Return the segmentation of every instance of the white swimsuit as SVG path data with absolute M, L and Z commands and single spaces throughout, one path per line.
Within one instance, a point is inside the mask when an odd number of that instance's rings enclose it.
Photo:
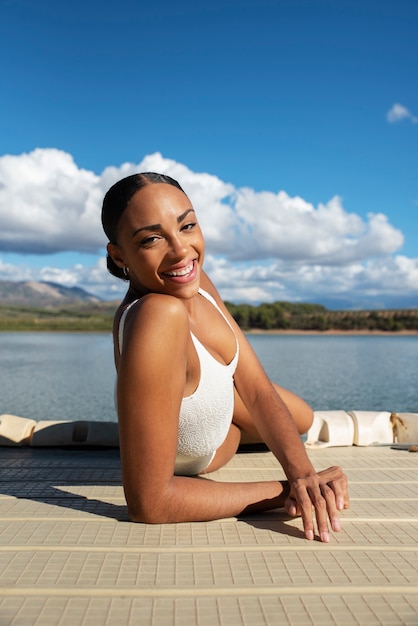
M 191 332 L 192 340 L 199 358 L 200 366 L 200 379 L 197 387 L 193 394 L 182 399 L 179 418 L 177 454 L 174 474 L 179 475 L 197 475 L 207 468 L 215 455 L 216 451 L 225 440 L 232 421 L 234 405 L 234 382 L 233 378 L 238 362 L 238 343 L 236 339 L 237 350 L 233 359 L 228 365 L 222 364 L 214 358 Z M 119 348 L 122 353 L 123 333 L 125 320 L 129 310 L 138 300 L 129 305 L 122 314 L 119 327 Z M 214 305 L 230 326 L 228 321 L 210 294 L 199 288 L 199 293 Z

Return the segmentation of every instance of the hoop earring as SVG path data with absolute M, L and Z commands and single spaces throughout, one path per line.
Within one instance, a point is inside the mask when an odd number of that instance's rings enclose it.
M 122 268 L 124 276 L 127 278 L 129 277 L 129 268 L 125 266 Z

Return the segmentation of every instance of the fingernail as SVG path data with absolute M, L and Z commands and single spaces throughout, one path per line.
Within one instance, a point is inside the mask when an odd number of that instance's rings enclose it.
M 326 542 L 326 543 L 330 541 L 330 536 L 328 532 L 324 532 L 322 533 L 321 534 L 321 538 L 322 542 Z
M 340 523 L 339 518 L 334 518 L 332 521 L 332 526 L 333 530 L 339 532 L 337 531 L 341 530 L 341 526 Z
M 306 533 L 306 539 L 311 540 L 315 539 L 314 538 L 314 532 L 311 530 L 307 530 Z

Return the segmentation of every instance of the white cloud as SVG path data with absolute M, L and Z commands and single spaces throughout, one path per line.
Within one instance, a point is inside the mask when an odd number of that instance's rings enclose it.
M 108 167 L 100 175 L 78 168 L 69 154 L 55 149 L 38 149 L 28 154 L 0 157 L 0 251 L 40 254 L 71 251 L 82 253 L 86 251 L 101 255 L 96 264 L 88 266 L 77 263 L 64 269 L 51 266 L 36 269 L 25 265 L 25 255 L 18 267 L 0 260 L 0 280 L 45 280 L 83 288 L 105 299 L 120 299 L 127 285 L 110 276 L 106 269 L 104 255 L 105 238 L 100 223 L 101 201 L 106 190 L 120 178 L 139 171 L 159 171 L 177 178 L 195 206 L 206 239 L 206 268 L 226 300 L 254 302 L 280 300 L 321 301 L 331 295 L 350 298 L 353 303 L 382 294 L 396 295 L 403 293 L 418 301 L 418 260 L 395 255 L 403 243 L 403 234 L 393 227 L 384 214 L 370 214 L 365 218 L 345 210 L 341 198 L 336 196 L 316 207 L 300 197 L 291 197 L 284 190 L 277 193 L 235 187 L 208 173 L 198 173 L 158 153 L 146 156 L 140 163 L 125 163 L 118 167 Z
M 298 197 L 291 198 L 283 190 L 276 195 L 270 192 L 257 193 L 249 189 L 242 189 L 237 192 L 236 210 L 240 220 L 240 231 L 236 247 L 230 256 L 237 259 L 277 258 L 291 260 L 311 260 L 317 263 L 337 265 L 361 260 L 367 257 L 391 253 L 400 248 L 403 243 L 402 233 L 391 226 L 384 215 L 368 215 L 368 222 L 364 222 L 358 215 L 345 212 L 340 197 L 334 197 L 326 204 L 321 204 L 317 208 Z
M 100 179 L 92 172 L 78 168 L 69 154 L 55 149 L 37 149 L 30 153 L 17 156 L 4 156 L 0 158 L 0 219 L 2 226 L 0 233 L 0 249 L 4 251 L 43 253 L 67 250 L 89 251 L 96 250 L 104 243 L 104 237 L 100 233 L 100 224 L 98 212 L 98 201 L 102 193 L 100 187 Z
M 408 299 L 410 306 L 418 306 L 418 259 L 409 259 L 401 255 L 382 259 L 372 259 L 362 263 L 355 263 L 344 266 L 326 266 L 296 262 L 291 263 L 281 261 L 273 262 L 267 266 L 257 264 L 246 267 L 209 257 L 207 266 L 208 272 L 218 287 L 224 299 L 236 302 L 287 301 L 300 301 L 321 302 L 331 299 L 349 302 L 351 307 L 374 306 L 375 298 L 379 297 L 379 306 L 384 306 L 380 300 L 401 298 L 403 302 Z
M 399 103 L 395 103 L 387 113 L 387 120 L 391 123 L 395 123 L 401 121 L 405 119 L 409 119 L 413 123 L 418 123 L 418 117 L 414 116 L 409 110 L 409 109 Z
M 170 175 L 179 180 L 195 206 L 205 237 L 208 252 L 239 260 L 255 260 L 265 258 L 310 260 L 327 264 L 343 264 L 373 256 L 391 253 L 400 248 L 403 242 L 403 235 L 389 224 L 385 216 L 369 216 L 365 223 L 358 215 L 344 211 L 341 199 L 336 197 L 317 208 L 299 197 L 290 197 L 284 190 L 278 193 L 260 192 L 245 188 L 238 189 L 214 176 L 206 173 L 195 173 L 184 165 L 162 157 L 159 153 L 147 156 L 138 164 L 126 163 L 118 167 L 107 167 L 100 176 L 89 171 L 78 168 L 69 154 L 55 149 L 38 149 L 28 154 L 0 157 L 0 220 L 2 224 L 0 235 L 0 250 L 17 252 L 46 253 L 64 251 L 95 252 L 104 247 L 106 240 L 100 224 L 100 212 L 103 195 L 116 180 L 138 171 L 159 171 Z

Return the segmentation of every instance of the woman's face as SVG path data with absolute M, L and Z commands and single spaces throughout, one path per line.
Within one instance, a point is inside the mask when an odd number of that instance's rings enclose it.
M 204 243 L 202 234 L 190 201 L 184 193 L 174 186 L 163 183 L 148 184 L 134 194 L 120 220 L 118 244 L 108 244 L 108 252 L 118 266 L 129 268 L 129 276 L 132 287 L 141 294 L 152 292 L 169 294 L 184 298 L 190 298 L 196 294 L 199 286 L 204 253 Z

